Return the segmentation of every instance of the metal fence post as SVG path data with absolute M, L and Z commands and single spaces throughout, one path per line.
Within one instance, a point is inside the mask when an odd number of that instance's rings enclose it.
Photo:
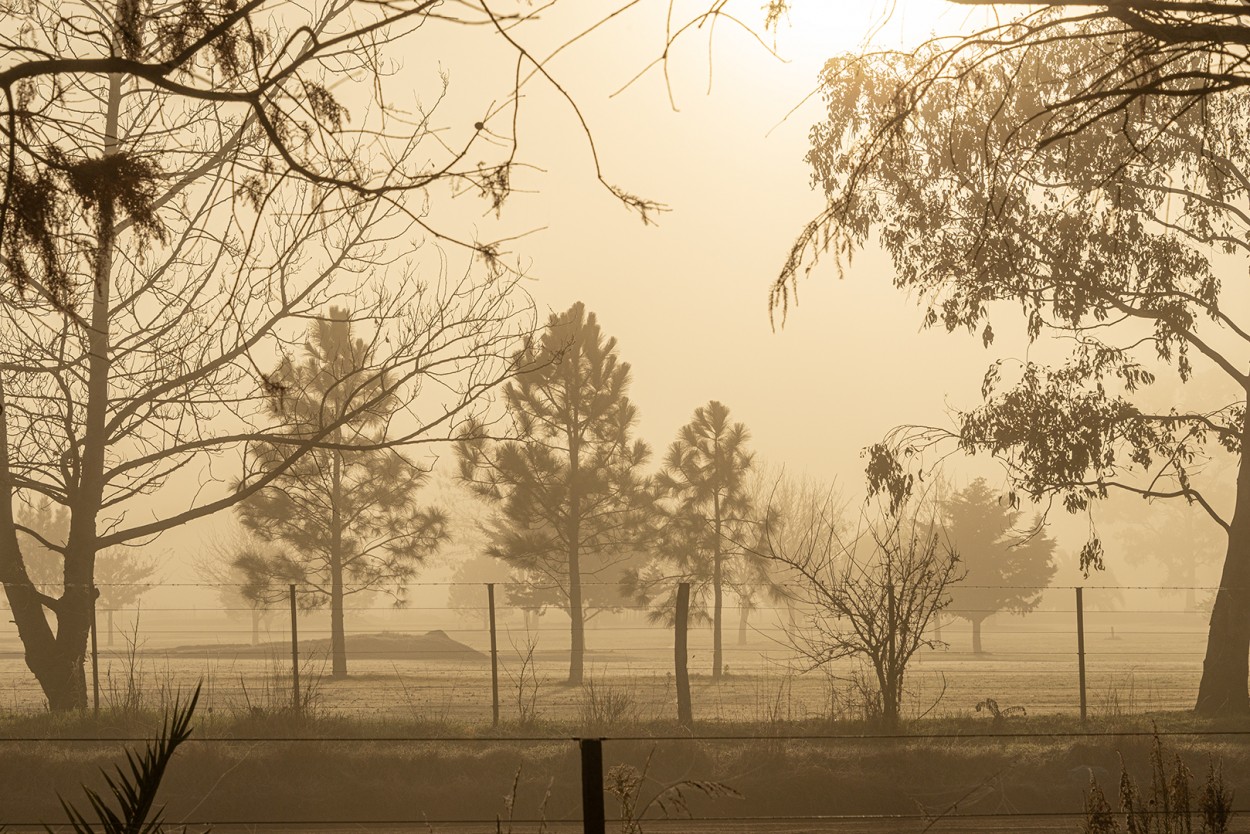
M 688 629 L 690 584 L 683 582 L 678 585 L 674 626 L 675 634 L 674 648 L 675 674 L 678 720 L 684 727 L 692 724 L 692 708 L 688 669 Z
M 583 812 L 583 834 L 606 834 L 602 749 L 602 738 L 582 738 L 578 739 L 581 757 L 582 798 Z
M 500 714 L 497 638 L 494 583 L 487 583 L 487 591 L 489 611 L 490 648 L 491 656 L 492 698 L 492 718 L 494 727 L 499 724 Z
M 1085 640 L 1083 616 L 1083 587 L 1076 587 L 1075 591 L 1078 652 L 1079 685 L 1080 693 L 1080 718 L 1083 723 L 1087 719 L 1087 713 L 1086 673 L 1085 654 Z
M 293 711 L 298 715 L 301 710 L 301 702 L 299 675 L 299 660 L 297 614 L 296 584 L 289 584 L 289 592 L 291 627 L 291 645 L 293 668 Z

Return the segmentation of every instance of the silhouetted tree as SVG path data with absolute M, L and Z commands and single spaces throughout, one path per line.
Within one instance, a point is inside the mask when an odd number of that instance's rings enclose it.
M 157 561 L 130 547 L 114 547 L 96 554 L 95 566 L 96 610 L 105 612 L 105 645 L 112 646 L 115 638 L 115 615 L 118 610 L 137 604 L 156 582 Z M 39 534 L 48 544 L 27 535 L 23 536 L 23 552 L 31 580 L 41 593 L 51 596 L 59 596 L 64 592 L 63 547 L 69 532 L 69 512 L 45 499 L 34 506 L 21 508 L 17 515 L 18 524 Z
M 760 578 L 758 572 L 752 574 L 751 558 L 740 544 L 756 531 L 747 479 L 754 457 L 747 447 L 751 435 L 742 422 L 731 423 L 729 409 L 717 400 L 695 409 L 692 420 L 679 431 L 677 438 L 669 447 L 662 470 L 655 478 L 657 494 L 671 505 L 664 521 L 664 558 L 675 565 L 679 581 L 692 582 L 692 599 L 699 600 L 709 594 L 713 634 L 712 678 L 719 679 L 723 670 L 722 622 L 724 589 L 729 585 L 738 584 L 744 589 Z
M 630 366 L 618 360 L 616 339 L 605 337 L 595 317 L 580 301 L 563 313 L 551 315 L 539 342 L 516 357 L 517 376 L 504 387 L 504 395 L 517 440 L 491 441 L 482 426 L 469 431 L 457 447 L 462 477 L 484 497 L 498 504 L 499 514 L 491 530 L 491 553 L 507 562 L 517 576 L 533 584 L 533 593 L 555 602 L 569 614 L 571 622 L 570 684 L 583 681 L 586 610 L 589 604 L 619 605 L 616 583 L 622 564 L 630 559 L 645 519 L 647 502 L 641 471 L 651 453 L 645 443 L 632 437 L 638 414 L 628 397 Z
M 1114 489 L 1154 498 L 1180 498 L 1200 505 L 1229 535 L 1196 707 L 1202 713 L 1250 710 L 1250 473 L 1244 352 L 1250 335 L 1243 308 L 1229 304 L 1210 263 L 1214 252 L 1247 255 L 1250 230 L 1244 212 L 1250 145 L 1241 129 L 1250 101 L 1242 94 L 1204 95 L 1200 107 L 1168 95 L 1141 95 L 1106 119 L 1081 120 L 1056 133 L 1055 107 L 1074 100 L 1103 104 L 1102 61 L 1121 59 L 1126 36 L 1094 21 L 1080 38 L 1041 39 L 999 53 L 988 45 L 976 61 L 931 75 L 936 46 L 912 56 L 863 56 L 832 61 L 823 78 L 829 118 L 814 130 L 810 158 L 829 207 L 803 234 L 774 290 L 773 305 L 783 311 L 797 271 L 814 244 L 842 259 L 876 235 L 897 269 L 894 283 L 920 299 L 926 325 L 979 332 L 987 345 L 995 336 L 989 320 L 1022 309 L 1020 325 L 1031 341 L 1055 334 L 1071 349 L 1066 361 L 997 362 L 984 377 L 982 406 L 958 414 L 956 428 L 901 427 L 868 451 L 870 486 L 902 500 L 927 449 L 948 440 L 966 452 L 987 452 L 1002 461 L 1015 487 L 1043 505 L 1054 498 L 1071 512 L 1085 511 Z M 1185 408 L 1152 408 L 1140 393 L 1164 366 L 1188 381 L 1195 359 L 1227 378 L 1236 398 Z M 1236 460 L 1236 497 L 1231 517 L 1219 511 L 1194 481 L 1195 463 L 1225 455 Z M 1197 50 L 1169 66 L 1204 74 L 1206 55 Z M 1095 536 L 1081 553 L 1084 568 L 1101 564 L 1101 545 Z M 1128 62 L 1135 79 L 1151 78 L 1148 71 Z
M 872 519 L 862 512 L 857 527 L 848 531 L 835 496 L 829 495 L 818 515 L 819 523 L 808 523 L 787 532 L 784 526 L 766 528 L 758 553 L 783 565 L 797 577 L 791 587 L 803 610 L 800 625 L 786 630 L 791 644 L 813 669 L 848 657 L 864 661 L 872 668 L 878 687 L 880 719 L 887 728 L 894 728 L 900 720 L 906 670 L 917 650 L 941 644 L 924 635 L 934 616 L 950 603 L 949 586 L 958 579 L 959 558 L 945 544 L 933 513 L 920 513 L 908 508 L 896 513 L 880 512 Z
M 279 598 L 280 592 L 275 583 L 264 593 L 257 593 L 258 588 L 250 583 L 251 578 L 239 566 L 239 562 L 249 563 L 260 559 L 252 555 L 267 547 L 240 526 L 210 536 L 194 560 L 194 568 L 200 580 L 213 588 L 228 618 L 233 619 L 245 618 L 250 627 L 250 644 L 259 646 L 262 625 L 275 611 L 282 610 L 284 599 Z
M 1022 615 L 1036 608 L 1057 569 L 1052 559 L 1056 543 L 1039 526 L 1026 530 L 1019 526 L 1021 513 L 1009 506 L 994 493 L 983 478 L 978 478 L 942 503 L 943 526 L 949 545 L 957 554 L 964 572 L 962 579 L 949 587 L 952 602 L 950 613 L 972 624 L 972 652 L 982 654 L 981 630 L 984 619 L 1002 610 Z
M 327 317 L 311 323 L 301 362 L 286 361 L 267 378 L 275 389 L 270 398 L 272 413 L 298 436 L 326 433 L 328 443 L 289 463 L 282 438 L 252 445 L 258 471 L 281 466 L 279 474 L 235 506 L 243 526 L 261 541 L 279 545 L 277 549 L 246 551 L 235 558 L 235 569 L 247 577 L 257 601 L 274 602 L 272 586 L 293 582 L 311 597 L 310 607 L 330 606 L 332 677 L 341 678 L 348 674 L 343 603 L 348 595 L 377 591 L 388 591 L 400 605 L 404 595 L 402 584 L 413 577 L 424 559 L 448 537 L 444 512 L 418 506 L 416 497 L 428 474 L 388 442 L 388 424 L 400 404 L 397 396 L 385 396 L 387 376 L 374 372 L 374 345 L 361 335 L 349 311 L 332 306 Z
M 1040 5 L 1024 0 L 952 0 L 963 5 L 993 7 L 993 13 L 981 28 L 960 34 L 936 36 L 926 65 L 909 79 L 906 93 L 899 101 L 922 107 L 923 91 L 935 78 L 965 76 L 985 59 L 1015 61 L 1018 54 L 1061 41 L 1086 45 L 1081 81 L 1075 81 L 1060 95 L 1049 99 L 1039 116 L 1046 124 L 1044 141 L 1059 142 L 1097 122 L 1115 123 L 1126 109 L 1145 99 L 1170 99 L 1178 109 L 1188 109 L 1207 97 L 1250 86 L 1250 70 L 1244 48 L 1250 41 L 1250 26 L 1241 0 L 1214 0 L 1199 2 L 1144 0 L 1116 0 L 1102 3 L 1067 0 Z
M 437 375 L 445 401 L 413 404 L 409 440 L 454 436 L 471 403 L 509 371 L 503 362 L 532 322 L 515 320 L 495 245 L 469 244 L 497 273 L 486 281 L 418 281 L 393 269 L 421 236 L 463 237 L 408 201 L 449 185 L 479 190 L 494 208 L 506 193 L 513 152 L 506 140 L 485 163 L 478 149 L 511 126 L 517 98 L 450 137 L 419 104 L 402 116 L 384 55 L 388 42 L 424 31 L 426 22 L 487 26 L 508 56 L 526 55 L 514 28 L 479 9 L 422 2 L 399 7 L 346 0 L 303 6 L 282 2 L 0 2 L 0 125 L 0 465 L 0 574 L 30 669 L 56 711 L 86 705 L 84 659 L 99 553 L 228 508 L 281 473 L 282 465 L 247 475 L 241 490 L 183 488 L 213 461 L 285 429 L 264 418 L 258 367 L 269 365 L 310 315 L 342 295 L 379 295 L 376 318 L 392 341 L 379 361 L 396 391 Z M 70 511 L 69 534 L 63 545 L 63 592 L 44 595 L 30 579 L 13 504 L 44 497 Z M 284 450 L 290 462 L 324 440 L 327 433 L 297 437 Z M 650 206 L 617 190 L 639 212 Z

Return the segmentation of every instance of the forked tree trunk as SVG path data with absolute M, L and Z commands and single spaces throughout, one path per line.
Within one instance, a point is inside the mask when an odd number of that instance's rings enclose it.
M 1244 714 L 1250 711 L 1250 416 L 1244 418 L 1241 436 L 1241 456 L 1237 479 L 1237 497 L 1228 537 L 1228 549 L 1210 621 L 1207 648 L 1195 711 L 1201 715 Z
M 64 555 L 64 592 L 55 609 L 57 624 L 54 639 L 39 595 L 33 587 L 6 589 L 24 646 L 26 663 L 42 687 L 50 709 L 58 712 L 87 708 L 85 657 L 96 594 L 94 572 L 97 536 L 96 519 L 103 495 L 111 362 L 111 267 L 115 242 L 115 207 L 112 197 L 105 196 L 96 206 L 95 250 L 92 259 L 92 308 L 86 334 L 88 348 L 86 402 L 82 404 L 83 428 L 79 474 L 70 509 L 70 527 Z M 106 157 L 117 153 L 122 80 L 118 75 L 109 76 L 102 153 Z M 4 572 L 22 584 L 29 584 L 14 533 L 10 544 L 14 548 Z

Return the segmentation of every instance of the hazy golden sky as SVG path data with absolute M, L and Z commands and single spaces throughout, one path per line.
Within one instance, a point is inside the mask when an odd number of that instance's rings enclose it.
M 1022 328 L 996 326 L 997 342 L 987 351 L 978 335 L 920 330 L 916 304 L 891 286 L 892 268 L 880 253 L 868 250 L 839 281 L 831 263 L 820 267 L 799 286 L 800 302 L 783 328 L 771 328 L 767 306 L 768 289 L 799 229 L 824 203 L 809 186 L 807 131 L 821 116 L 816 77 L 826 58 L 865 47 L 910 49 L 934 32 L 949 34 L 983 25 L 989 12 L 938 0 L 872 0 L 857 4 L 797 0 L 788 19 L 765 37 L 782 58 L 773 57 L 751 35 L 722 20 L 711 39 L 704 28 L 676 44 L 669 64 L 674 110 L 659 66 L 619 91 L 663 51 L 666 0 L 649 0 L 562 52 L 547 68 L 580 106 L 594 137 L 605 176 L 612 184 L 670 207 L 653 226 L 644 226 L 596 181 L 590 148 L 573 111 L 553 87 L 536 78 L 527 85 L 518 127 L 520 172 L 499 221 L 472 195 L 432 205 L 445 228 L 486 239 L 529 233 L 511 244 L 511 254 L 531 278 L 526 284 L 543 314 L 584 300 L 634 369 L 632 396 L 641 413 L 641 433 L 659 456 L 696 407 L 717 398 L 751 429 L 760 463 L 840 483 L 849 496 L 863 490 L 861 450 L 899 423 L 949 424 L 948 410 L 975 406 L 984 370 L 996 359 L 1027 354 Z M 448 95 L 434 120 L 452 134 L 469 132 L 474 121 L 507 96 L 515 68 L 513 52 L 493 47 L 482 28 L 445 27 L 391 47 L 415 100 L 431 101 L 441 71 L 448 73 Z M 517 28 L 517 37 L 534 55 L 544 55 L 615 6 L 597 1 L 558 6 L 536 27 Z M 153 548 L 170 553 L 197 546 L 203 530 L 225 520 L 219 519 L 166 535 Z M 728 8 L 762 33 L 761 0 L 743 0 Z M 465 254 L 430 245 L 419 256 L 430 271 Z M 707 0 L 678 0 L 672 18 L 681 22 L 707 6 Z M 954 462 L 960 480 L 997 471 L 984 463 Z M 170 575 L 185 574 L 184 560 L 173 559 Z M 1086 533 L 1079 518 L 1074 540 L 1078 546 Z
M 801 304 L 777 333 L 770 328 L 766 294 L 795 234 L 822 206 L 803 161 L 809 127 L 821 116 L 819 97 L 809 97 L 825 59 L 860 47 L 871 33 L 878 48 L 909 48 L 935 29 L 949 33 L 969 24 L 969 8 L 935 0 L 854 3 L 798 2 L 771 40 L 784 61 L 773 57 L 747 34 L 722 20 L 712 40 L 702 31 L 677 44 L 668 70 L 678 111 L 672 109 L 658 66 L 616 97 L 608 97 L 661 52 L 664 3 L 647 4 L 558 57 L 550 68 L 585 110 L 609 181 L 671 207 L 655 226 L 645 227 L 597 185 L 587 147 L 571 112 L 548 86 L 531 85 L 519 129 L 523 157 L 547 170 L 519 183 L 537 192 L 512 197 L 502 224 L 509 231 L 546 227 L 513 246 L 536 279 L 530 289 L 541 307 L 555 310 L 583 299 L 634 367 L 633 397 L 641 410 L 643 435 L 661 452 L 698 405 L 719 398 L 751 428 L 760 457 L 798 471 L 860 484 L 859 450 L 897 422 L 940 420 L 948 393 L 957 404 L 970 404 L 990 356 L 977 338 L 918 332 L 919 312 L 890 285 L 890 267 L 881 257 L 863 256 L 843 283 L 829 265 L 800 286 Z M 736 14 L 762 31 L 761 2 L 737 3 Z M 698 0 L 677 4 L 676 21 L 700 8 Z

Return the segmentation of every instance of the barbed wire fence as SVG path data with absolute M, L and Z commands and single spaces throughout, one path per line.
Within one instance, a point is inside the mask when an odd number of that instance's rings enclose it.
M 724 664 L 713 678 L 710 628 L 702 623 L 679 627 L 651 620 L 649 607 L 626 600 L 593 614 L 587 624 L 586 676 L 580 686 L 566 685 L 570 618 L 557 608 L 540 614 L 512 601 L 509 583 L 424 583 L 410 584 L 402 608 L 375 597 L 346 610 L 348 677 L 330 679 L 328 614 L 300 604 L 301 587 L 289 588 L 286 604 L 261 609 L 221 603 L 221 583 L 151 583 L 142 603 L 98 616 L 90 664 L 96 701 L 105 713 L 160 708 L 200 681 L 207 721 L 190 743 L 235 752 L 218 754 L 225 775 L 259 745 L 310 749 L 313 757 L 340 749 L 352 761 L 385 748 L 421 751 L 437 760 L 465 749 L 504 749 L 519 762 L 551 760 L 550 791 L 564 804 L 532 819 L 508 807 L 514 830 L 603 832 L 628 829 L 605 786 L 624 762 L 642 771 L 653 756 L 705 765 L 726 755 L 718 746 L 756 756 L 787 751 L 804 762 L 821 751 L 913 745 L 917 757 L 955 745 L 1102 745 L 1146 742 L 1154 733 L 1099 724 L 1029 725 L 992 720 L 940 731 L 941 724 L 910 723 L 900 732 L 866 731 L 863 685 L 851 663 L 824 670 L 807 669 L 787 636 L 803 623 L 792 605 L 773 603 L 726 609 Z M 1022 615 L 951 608 L 931 628 L 943 645 L 918 653 L 909 669 L 911 718 L 969 715 L 987 699 L 1037 715 L 1110 718 L 1192 707 L 1205 647 L 1207 611 L 1184 607 L 1180 594 L 1211 596 L 1216 587 L 1122 586 L 1047 589 L 1038 608 Z M 976 805 L 964 797 L 891 813 L 860 809 L 844 812 L 807 805 L 790 812 L 766 795 L 743 814 L 701 808 L 695 822 L 648 820 L 646 831 L 1071 830 L 1082 813 Z M 217 830 L 494 831 L 499 819 L 478 813 L 418 815 L 358 811 L 205 816 L 190 809 L 177 822 Z M 0 630 L 0 711 L 19 716 L 43 710 L 42 696 L 25 669 L 15 629 Z M 86 735 L 0 732 L 0 751 L 31 745 L 105 751 L 143 740 L 104 721 Z M 1243 750 L 1250 728 L 1182 727 L 1157 733 L 1184 744 Z M 244 724 L 214 723 L 214 715 L 277 720 L 298 712 L 356 719 L 326 735 L 317 723 Z M 687 729 L 677 715 L 682 642 L 695 729 Z M 971 651 L 972 621 L 985 613 L 984 652 Z M 0 820 L 16 832 L 36 825 L 14 818 Z M 992 784 L 981 793 L 1007 790 Z
M 621 721 L 678 719 L 678 630 L 652 618 L 648 606 L 622 599 L 587 613 L 585 688 L 564 687 L 569 648 L 569 617 L 554 605 L 541 612 L 511 601 L 512 583 L 423 582 L 407 585 L 402 607 L 377 594 L 345 611 L 349 676 L 331 681 L 329 615 L 300 601 L 309 590 L 292 585 L 287 601 L 252 607 L 221 602 L 222 582 L 144 583 L 151 591 L 135 606 L 98 613 L 89 662 L 95 708 L 124 707 L 203 679 L 208 707 L 260 711 L 286 701 L 369 718 L 415 718 L 465 724 L 582 720 L 589 694 L 615 701 Z M 1205 645 L 1208 612 L 1182 607 L 1180 593 L 1213 595 L 1215 587 L 1121 585 L 1045 589 L 1040 606 L 1027 614 L 948 608 L 930 630 L 941 646 L 919 652 L 909 667 L 911 704 L 917 715 L 967 712 L 986 699 L 1032 712 L 1109 716 L 1189 707 L 1196 691 Z M 745 609 L 726 605 L 723 669 L 711 670 L 711 627 L 691 622 L 684 634 L 694 719 L 748 722 L 854 717 L 862 683 L 852 661 L 817 670 L 795 651 L 792 637 L 802 626 L 802 611 L 793 605 L 768 601 Z M 42 710 L 42 694 L 24 666 L 15 627 L 0 630 L 0 710 L 16 713 Z M 971 650 L 972 621 L 986 616 L 984 652 Z

